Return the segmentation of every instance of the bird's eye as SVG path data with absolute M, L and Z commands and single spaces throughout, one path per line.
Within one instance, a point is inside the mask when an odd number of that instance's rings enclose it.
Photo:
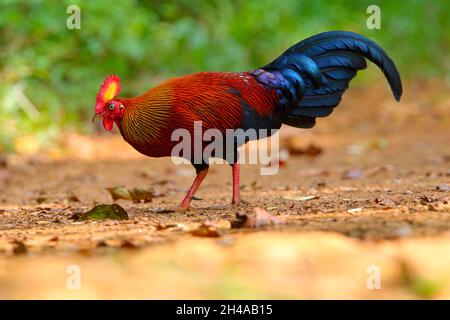
M 111 110 L 114 110 L 115 106 L 112 102 L 109 106 L 110 111 Z

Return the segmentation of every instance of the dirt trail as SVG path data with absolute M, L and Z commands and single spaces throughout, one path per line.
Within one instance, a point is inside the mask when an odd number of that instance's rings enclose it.
M 413 298 L 450 298 L 450 203 L 450 99 L 447 88 L 435 82 L 405 84 L 406 92 L 401 104 L 395 103 L 384 86 L 367 89 L 353 88 L 330 118 L 319 120 L 316 128 L 309 130 L 283 128 L 281 135 L 281 147 L 292 151 L 312 145 L 323 151 L 319 156 L 291 155 L 276 176 L 261 176 L 257 165 L 246 165 L 241 168 L 243 205 L 238 208 L 217 208 L 229 202 L 231 195 L 231 169 L 224 164 L 212 167 L 193 204 L 195 210 L 185 213 L 173 212 L 194 177 L 194 170 L 189 166 L 176 166 L 168 159 L 147 159 L 137 154 L 117 136 L 84 137 L 72 134 L 65 136 L 64 150 L 41 156 L 8 156 L 0 169 L 0 298 Z M 72 217 L 91 208 L 97 203 L 111 203 L 111 197 L 105 188 L 120 185 L 153 189 L 162 194 L 150 203 L 135 203 L 124 200 L 116 201 L 127 210 L 130 217 L 128 221 L 75 222 Z M 284 222 L 274 226 L 250 229 L 229 229 L 237 211 L 250 214 L 260 206 Z M 195 237 L 190 233 L 205 221 L 221 229 L 217 238 Z M 67 268 L 72 265 L 79 266 L 82 274 L 81 290 L 69 290 Z M 367 289 L 368 269 L 377 266 L 382 274 L 382 290 Z M 316 196 L 306 201 L 293 200 L 304 196 Z

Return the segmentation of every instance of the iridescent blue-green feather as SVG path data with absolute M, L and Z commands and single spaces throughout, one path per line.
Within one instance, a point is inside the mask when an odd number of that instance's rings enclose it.
M 319 34 L 306 39 L 291 47 L 271 63 L 252 72 L 257 80 L 268 87 L 276 90 L 279 96 L 279 114 L 283 122 L 289 125 L 301 127 L 310 127 L 314 125 L 316 117 L 327 117 L 339 103 L 350 82 L 358 71 L 366 68 L 366 58 L 376 64 L 383 72 L 392 90 L 394 97 L 398 101 L 402 94 L 402 86 L 400 76 L 394 63 L 379 45 L 367 38 L 352 32 L 342 31 L 333 31 Z

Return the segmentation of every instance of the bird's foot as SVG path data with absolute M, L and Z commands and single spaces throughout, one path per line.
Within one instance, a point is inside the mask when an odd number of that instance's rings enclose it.
M 189 206 L 179 206 L 174 209 L 174 211 L 177 213 L 185 213 L 191 211 L 192 208 Z
M 177 207 L 175 207 L 174 210 L 175 213 L 187 213 L 185 212 L 189 211 L 190 208 L 189 207 L 187 208 L 179 206 Z

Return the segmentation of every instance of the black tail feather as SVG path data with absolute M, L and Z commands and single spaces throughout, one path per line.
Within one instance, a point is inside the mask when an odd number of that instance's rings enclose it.
M 366 68 L 365 58 L 376 64 L 383 72 L 390 86 L 396 100 L 399 101 L 402 94 L 402 85 L 399 73 L 394 63 L 379 45 L 364 36 L 349 31 L 333 31 L 319 34 L 306 39 L 291 47 L 278 58 L 271 63 L 261 68 L 282 78 L 278 80 L 277 85 L 270 84 L 279 91 L 281 108 L 284 112 L 284 123 L 296 126 L 313 125 L 312 121 L 304 120 L 308 118 L 323 117 L 328 116 L 339 103 L 343 94 L 348 87 L 350 81 L 358 71 Z M 299 121 L 295 121 L 297 117 Z

